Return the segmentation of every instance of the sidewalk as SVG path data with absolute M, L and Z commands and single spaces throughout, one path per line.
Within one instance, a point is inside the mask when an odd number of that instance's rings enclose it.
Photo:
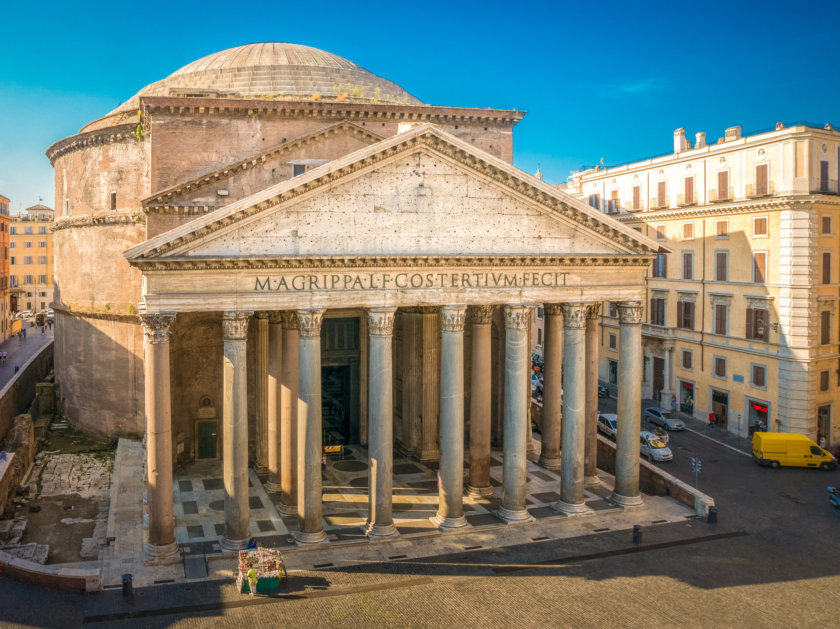
M 0 344 L 0 352 L 7 352 L 7 359 L 5 365 L 0 361 L 0 390 L 12 379 L 15 372 L 15 366 L 22 368 L 24 364 L 42 348 L 54 340 L 55 326 L 48 328 L 42 336 L 40 327 L 26 327 L 27 333 L 26 340 L 20 340 L 14 335 Z
M 745 454 L 751 455 L 752 449 L 750 438 L 740 436 L 730 432 L 724 428 L 716 426 L 710 428 L 708 422 L 696 418 L 691 415 L 678 411 L 675 414 L 684 421 L 688 430 L 712 440 L 720 444 L 738 451 Z M 643 400 L 643 407 L 651 406 L 659 404 L 652 400 Z

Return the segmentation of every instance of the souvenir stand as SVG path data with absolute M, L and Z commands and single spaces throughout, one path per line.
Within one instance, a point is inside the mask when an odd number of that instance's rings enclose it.
M 236 579 L 236 584 L 240 593 L 250 593 L 250 588 L 246 573 L 253 567 L 258 571 L 257 593 L 269 592 L 279 587 L 280 581 L 288 577 L 282 556 L 278 550 L 259 547 L 255 549 L 240 550 L 238 556 L 238 567 Z

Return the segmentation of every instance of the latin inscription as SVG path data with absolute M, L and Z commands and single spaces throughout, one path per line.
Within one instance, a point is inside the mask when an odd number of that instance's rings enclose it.
M 397 290 L 523 288 L 549 288 L 566 286 L 567 273 L 559 272 L 457 272 L 434 273 L 404 272 L 392 273 L 377 273 L 308 274 L 274 277 L 268 276 L 255 278 L 254 292 L 348 291 Z

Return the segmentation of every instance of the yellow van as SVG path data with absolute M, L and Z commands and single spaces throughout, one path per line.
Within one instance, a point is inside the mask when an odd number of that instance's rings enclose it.
M 758 464 L 775 468 L 782 466 L 791 466 L 817 468 L 828 470 L 837 467 L 837 462 L 829 452 L 820 447 L 805 435 L 795 433 L 773 432 L 755 432 L 753 436 L 753 458 Z

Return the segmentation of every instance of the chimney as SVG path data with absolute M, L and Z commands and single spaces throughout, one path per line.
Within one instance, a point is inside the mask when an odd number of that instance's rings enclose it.
M 680 128 L 674 131 L 674 153 L 680 153 L 690 149 L 690 145 L 686 138 L 685 132 L 685 128 Z
M 777 122 L 775 125 L 775 130 L 781 130 L 785 128 L 785 124 L 781 122 Z
M 701 148 L 706 146 L 706 132 L 697 132 L 695 135 L 696 139 L 695 148 Z
M 741 126 L 736 126 L 725 129 L 725 140 L 726 142 L 739 139 L 742 137 L 742 130 Z

